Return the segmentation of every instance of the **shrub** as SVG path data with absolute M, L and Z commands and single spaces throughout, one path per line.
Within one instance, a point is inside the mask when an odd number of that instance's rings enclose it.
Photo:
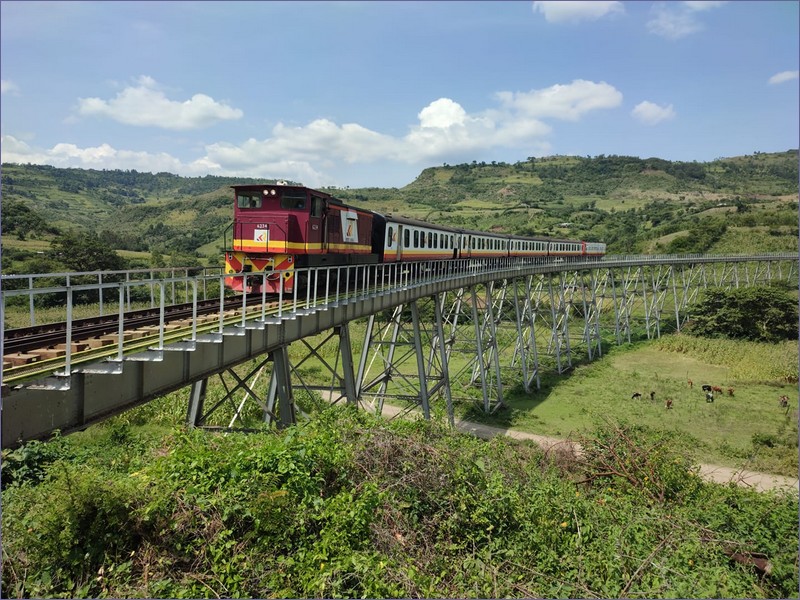
M 747 287 L 729 290 L 719 289 L 706 289 L 703 299 L 690 312 L 690 323 L 689 332 L 695 335 L 710 337 L 724 337 L 757 341 L 774 342 L 797 338 L 798 311 L 796 299 L 792 298 L 788 292 L 777 287 Z

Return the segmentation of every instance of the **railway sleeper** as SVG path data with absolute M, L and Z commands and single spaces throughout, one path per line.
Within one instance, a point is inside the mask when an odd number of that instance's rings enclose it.
M 36 354 L 30 353 L 14 353 L 16 354 L 4 355 L 3 358 L 4 364 L 9 363 L 13 367 L 25 365 L 39 361 L 40 357 Z

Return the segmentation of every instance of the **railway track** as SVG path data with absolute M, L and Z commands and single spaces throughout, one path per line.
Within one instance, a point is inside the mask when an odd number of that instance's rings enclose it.
M 39 363 L 66 355 L 67 339 L 67 322 L 59 322 L 50 324 L 4 331 L 3 354 L 4 373 L 14 375 L 38 367 Z M 73 319 L 70 338 L 73 353 L 80 353 L 87 349 L 111 345 L 120 330 L 119 315 L 115 314 L 76 320 Z M 150 308 L 125 313 L 122 328 L 125 334 L 138 331 L 143 334 L 137 337 L 156 337 L 161 324 L 161 308 Z M 242 309 L 243 299 L 239 297 L 225 301 L 221 310 L 219 300 L 199 301 L 196 306 L 197 317 Z M 187 320 L 191 320 L 195 313 L 194 304 L 188 303 L 168 306 L 164 310 L 164 326 L 177 323 L 182 324 Z M 261 294 L 250 294 L 244 302 L 248 308 L 261 307 Z

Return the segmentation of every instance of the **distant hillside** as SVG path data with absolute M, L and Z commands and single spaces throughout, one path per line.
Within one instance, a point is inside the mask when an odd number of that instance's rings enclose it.
M 622 156 L 530 158 L 513 164 L 476 162 L 424 169 L 414 181 L 402 188 L 327 189 L 342 200 L 382 212 L 395 213 L 456 226 L 519 233 L 556 235 L 606 241 L 614 252 L 649 251 L 713 251 L 714 244 L 726 244 L 734 230 L 750 247 L 797 249 L 798 150 L 720 159 L 706 163 L 690 163 Z M 3 164 L 2 175 L 4 272 L 11 261 L 18 270 L 34 249 L 44 249 L 59 233 L 85 231 L 97 233 L 110 248 L 140 253 L 145 264 L 152 255 L 168 255 L 219 264 L 225 230 L 232 218 L 231 185 L 275 180 L 210 176 L 182 177 L 167 173 L 62 169 L 48 166 Z

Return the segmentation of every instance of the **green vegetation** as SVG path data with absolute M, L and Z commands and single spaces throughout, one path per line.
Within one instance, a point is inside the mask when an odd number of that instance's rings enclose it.
M 797 597 L 797 496 L 702 483 L 693 466 L 676 451 L 673 436 L 622 423 L 604 426 L 580 440 L 587 452 L 581 459 L 565 452 L 546 455 L 534 445 L 497 438 L 488 443 L 424 422 L 384 422 L 348 409 L 331 407 L 306 424 L 278 434 L 226 435 L 176 431 L 165 438 L 118 421 L 92 430 L 94 446 L 86 445 L 86 433 L 29 448 L 24 456 L 6 456 L 3 465 L 3 587 L 9 596 L 87 597 Z
M 124 269 L 125 261 L 105 244 L 93 233 L 81 235 L 70 233 L 57 237 L 51 244 L 54 257 L 70 271 L 119 270 Z
M 776 342 L 788 339 L 796 339 L 798 335 L 798 316 L 797 299 L 792 297 L 788 292 L 772 285 L 771 287 L 746 287 L 729 290 L 714 288 L 705 290 L 704 297 L 692 310 L 689 331 L 696 335 L 708 337 L 723 337 L 756 341 Z
M 798 151 L 787 152 L 720 159 L 706 163 L 689 163 L 621 156 L 531 158 L 513 164 L 476 162 L 424 169 L 415 181 L 401 188 L 327 189 L 342 200 L 379 212 L 401 214 L 445 225 L 531 235 L 549 235 L 607 242 L 611 253 L 648 252 L 745 252 L 797 250 Z M 153 266 L 153 256 L 163 256 L 171 266 L 219 265 L 232 214 L 230 185 L 274 180 L 206 176 L 187 178 L 165 173 L 63 169 L 46 166 L 5 164 L 2 175 L 4 272 L 45 272 L 51 252 L 31 248 L 29 241 L 52 240 L 59 235 L 92 232 L 111 250 L 142 253 L 128 262 L 130 268 Z

